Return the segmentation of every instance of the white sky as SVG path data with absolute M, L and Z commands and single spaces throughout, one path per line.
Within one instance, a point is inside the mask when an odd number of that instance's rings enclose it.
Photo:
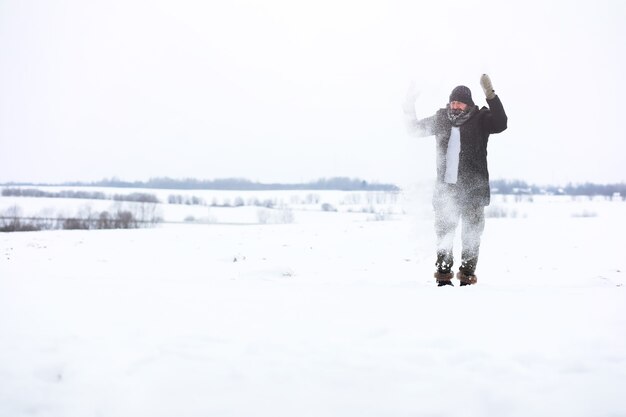
M 116 176 L 126 180 L 143 180 L 156 176 L 209 178 L 240 177 L 266 182 L 294 182 L 334 176 L 347 176 L 403 184 L 434 178 L 434 138 L 408 138 L 404 128 L 401 105 L 411 80 L 422 93 L 416 106 L 419 117 L 429 116 L 445 104 L 452 88 L 462 83 L 471 87 L 476 104 L 486 104 L 478 80 L 483 72 L 489 73 L 509 115 L 509 130 L 491 137 L 489 149 L 490 177 L 527 180 L 542 183 L 626 181 L 626 136 L 624 132 L 626 1 L 562 1 L 550 3 L 487 1 L 359 1 L 319 0 L 309 2 L 270 0 L 190 1 L 86 0 L 46 1 L 1 0 L 0 5 L 0 181 L 57 182 L 75 180 L 89 181 Z

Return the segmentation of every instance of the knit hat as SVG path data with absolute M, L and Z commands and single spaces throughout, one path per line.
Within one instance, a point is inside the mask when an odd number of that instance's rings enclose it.
M 454 88 L 451 93 L 449 98 L 449 102 L 456 101 L 464 103 L 470 106 L 474 105 L 471 94 L 471 90 L 467 87 L 462 85 Z

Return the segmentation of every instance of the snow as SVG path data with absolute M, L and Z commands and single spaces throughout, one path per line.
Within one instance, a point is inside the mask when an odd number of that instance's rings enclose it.
M 294 210 L 293 224 L 256 224 L 249 207 L 224 208 L 212 224 L 167 223 L 152 229 L 87 231 L 55 231 L 0 234 L 0 416 L 404 416 L 626 416 L 622 393 L 626 377 L 626 283 L 623 235 L 626 204 L 622 201 L 574 200 L 568 197 L 535 198 L 534 202 L 494 197 L 493 206 L 503 208 L 509 217 L 487 219 L 476 286 L 437 288 L 432 277 L 435 242 L 428 196 L 412 191 L 397 200 L 387 221 L 374 221 L 366 214 L 349 212 L 335 199 L 340 211 Z M 33 199 L 0 198 L 0 210 L 18 202 L 26 212 Z M 181 217 L 163 204 L 166 221 Z M 46 199 L 48 206 L 69 204 Z

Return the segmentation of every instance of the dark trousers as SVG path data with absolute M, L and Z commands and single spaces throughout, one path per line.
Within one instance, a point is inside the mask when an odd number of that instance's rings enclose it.
M 436 265 L 438 272 L 449 273 L 454 263 L 453 250 L 454 235 L 459 222 L 462 221 L 462 240 L 461 263 L 459 270 L 466 275 L 474 275 L 478 259 L 481 237 L 485 227 L 484 206 L 480 203 L 472 202 L 471 198 L 464 198 L 455 185 L 439 185 L 433 200 L 435 216 L 435 228 L 437 239 L 437 256 Z

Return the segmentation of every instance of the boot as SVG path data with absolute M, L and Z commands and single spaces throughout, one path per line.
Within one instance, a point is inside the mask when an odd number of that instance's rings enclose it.
M 476 274 L 459 271 L 457 274 L 457 278 L 460 282 L 460 286 L 472 285 L 477 283 L 477 278 Z
M 441 272 L 437 271 L 434 275 L 435 278 L 439 287 L 444 286 L 453 286 L 452 282 L 453 274 L 452 272 Z
M 477 265 L 478 255 L 477 250 L 472 251 L 463 251 L 462 260 L 457 277 L 459 280 L 461 286 L 477 284 L 477 278 L 475 274 L 475 270 Z

